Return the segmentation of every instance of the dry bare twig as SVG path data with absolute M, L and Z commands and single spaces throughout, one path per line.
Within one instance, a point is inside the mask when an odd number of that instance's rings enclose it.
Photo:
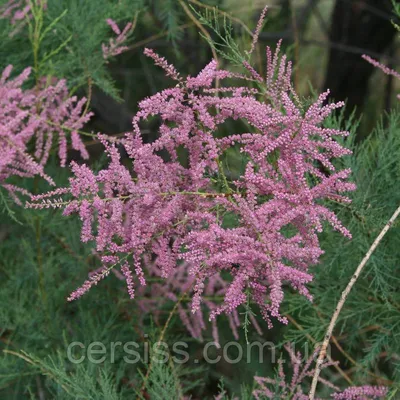
M 325 335 L 324 339 L 318 358 L 309 395 L 309 400 L 314 400 L 315 394 L 322 365 L 326 355 L 326 351 L 339 315 L 350 292 L 352 288 L 358 279 L 364 267 L 377 247 L 400 213 L 400 206 L 399 206 L 377 237 L 356 270 L 346 287 L 343 291 L 332 317 Z

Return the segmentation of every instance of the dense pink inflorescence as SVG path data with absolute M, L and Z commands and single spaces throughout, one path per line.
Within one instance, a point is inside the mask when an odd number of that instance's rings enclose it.
M 331 396 L 336 400 L 374 400 L 385 399 L 389 388 L 382 386 L 361 386 L 359 387 L 351 387 L 347 389 L 340 393 L 336 393 Z
M 42 165 L 46 164 L 56 134 L 58 142 L 58 153 L 61 166 L 65 167 L 67 159 L 67 146 L 68 148 L 67 136 L 70 136 L 71 148 L 78 151 L 83 159 L 87 159 L 89 155 L 81 138 L 79 132 L 90 119 L 93 114 L 92 112 L 84 113 L 86 98 L 79 99 L 75 96 L 70 97 L 66 82 L 65 80 L 58 80 L 53 85 L 45 86 L 43 89 L 35 90 L 35 104 L 30 112 L 31 118 L 29 122 L 34 121 L 38 125 L 35 131 L 35 158 L 39 160 Z
M 121 31 L 116 22 L 111 19 L 107 19 L 106 21 L 113 31 L 117 36 L 116 38 L 111 38 L 108 45 L 102 43 L 102 48 L 103 56 L 105 60 L 109 59 L 111 57 L 116 56 L 128 50 L 128 47 L 123 44 L 127 41 L 127 37 L 132 28 L 132 23 L 128 23 L 122 31 Z
M 143 286 L 147 275 L 154 274 L 167 280 L 177 276 L 180 263 L 184 262 L 184 276 L 193 286 L 191 309 L 195 315 L 199 313 L 209 284 L 224 274 L 223 301 L 208 307 L 211 319 L 222 313 L 235 317 L 238 307 L 249 299 L 258 305 L 265 320 L 272 326 L 272 318 L 287 323 L 279 310 L 284 297 L 284 285 L 288 285 L 311 300 L 307 285 L 312 279 L 309 267 L 317 263 L 322 252 L 317 236 L 326 221 L 345 236 L 351 236 L 332 211 L 324 205 L 323 200 L 350 201 L 342 194 L 355 188 L 347 180 L 351 170 L 337 170 L 333 160 L 351 153 L 335 139 L 349 133 L 322 127 L 325 118 L 343 103 L 325 104 L 328 92 L 321 95 L 306 111 L 300 106 L 290 82 L 291 65 L 279 53 L 279 45 L 275 55 L 267 48 L 268 67 L 265 80 L 245 62 L 245 68 L 250 75 L 241 75 L 218 69 L 216 61 L 212 61 L 195 77 L 182 78 L 173 66 L 151 50 L 144 50 L 177 84 L 142 101 L 133 122 L 133 131 L 125 136 L 124 147 L 133 164 L 131 169 L 122 164 L 116 144 L 100 137 L 110 158 L 109 167 L 96 174 L 87 166 L 72 164 L 73 177 L 66 191 L 73 197 L 64 210 L 65 215 L 77 213 L 83 222 L 82 237 L 83 242 L 94 240 L 106 266 L 118 265 L 122 257 L 129 262 L 136 279 Z M 155 115 L 161 120 L 158 139 L 147 144 L 140 127 Z M 60 191 L 35 197 L 29 206 L 39 208 L 64 205 L 63 201 L 57 199 Z M 221 135 L 220 126 L 231 120 L 241 120 L 248 131 Z M 245 163 L 243 170 L 234 176 L 226 166 L 231 153 L 240 154 Z M 243 78 L 246 86 L 230 86 L 213 89 L 214 80 Z M 132 296 L 132 276 L 124 263 L 124 273 Z M 248 87 L 249 80 L 257 85 L 258 89 Z M 155 259 L 153 263 L 144 262 L 148 257 Z M 182 162 L 181 152 L 187 154 Z
M 13 185 L 8 184 L 6 181 L 10 176 L 31 177 L 35 175 L 39 175 L 46 179 L 49 183 L 53 184 L 53 181 L 43 172 L 43 167 L 36 162 L 26 151 L 27 144 L 33 135 L 38 124 L 36 123 L 26 123 L 29 118 L 29 111 L 34 103 L 36 97 L 31 93 L 25 93 L 21 88 L 22 84 L 26 81 L 30 73 L 30 68 L 25 69 L 20 75 L 13 79 L 9 79 L 12 69 L 9 65 L 2 73 L 0 81 L 0 184 L 7 189 L 17 202 L 16 192 L 25 192 Z
M 85 159 L 88 155 L 86 149 L 77 132 L 90 118 L 91 114 L 81 115 L 86 99 L 77 101 L 76 97 L 70 97 L 64 80 L 60 80 L 56 84 L 30 90 L 23 90 L 22 86 L 29 77 L 31 69 L 27 68 L 17 77 L 10 79 L 10 75 L 12 71 L 12 66 L 7 66 L 2 73 L 0 81 L 0 184 L 9 190 L 12 195 L 22 190 L 5 182 L 11 176 L 31 177 L 35 175 L 40 175 L 53 185 L 53 181 L 44 172 L 43 167 L 47 161 L 53 142 L 54 133 L 58 133 L 60 163 L 65 166 L 67 154 L 67 146 L 66 129 L 71 136 L 73 148 L 79 151 Z M 27 147 L 30 141 L 35 141 L 34 157 L 28 154 Z

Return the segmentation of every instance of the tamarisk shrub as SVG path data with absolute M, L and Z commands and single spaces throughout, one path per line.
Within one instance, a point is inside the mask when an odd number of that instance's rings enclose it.
M 34 94 L 27 94 L 22 91 L 21 86 L 30 74 L 30 69 L 26 69 L 18 76 L 12 80 L 8 80 L 13 67 L 9 66 L 2 72 L 0 83 L 0 184 L 9 191 L 13 198 L 17 200 L 16 193 L 21 192 L 25 193 L 27 192 L 13 185 L 6 183 L 6 179 L 13 175 L 24 177 L 30 177 L 35 175 L 39 175 L 46 179 L 49 183 L 54 184 L 50 177 L 45 174 L 42 166 L 35 161 L 26 151 L 27 143 L 33 135 L 35 130 L 36 124 L 25 124 L 25 120 L 28 118 L 28 112 L 23 108 L 30 107 L 34 101 Z
M 325 117 L 344 103 L 325 104 L 329 91 L 320 95 L 316 102 L 308 107 L 302 105 L 291 84 L 291 63 L 279 55 L 280 42 L 274 54 L 267 48 L 267 67 L 265 80 L 248 62 L 244 63 L 246 74 L 238 74 L 217 68 L 217 63 L 214 59 L 195 77 L 182 78 L 175 67 L 148 48 L 144 52 L 175 82 L 174 86 L 141 101 L 139 111 L 133 120 L 133 131 L 126 134 L 122 143 L 133 165 L 129 168 L 122 163 L 116 142 L 99 134 L 110 160 L 108 167 L 95 174 L 87 165 L 70 164 L 73 176 L 68 187 L 34 197 L 27 206 L 33 208 L 61 207 L 65 215 L 78 214 L 82 222 L 82 242 L 94 241 L 104 266 L 68 297 L 69 301 L 77 299 L 120 264 L 127 283 L 130 296 L 134 296 L 136 282 L 145 286 L 148 264 L 143 260 L 152 260 L 151 269 L 164 279 L 173 279 L 183 262 L 188 280 L 193 279 L 192 313 L 198 313 L 209 283 L 220 275 L 224 280 L 224 301 L 209 310 L 211 321 L 223 312 L 231 316 L 247 299 L 257 304 L 264 319 L 272 327 L 272 318 L 287 323 L 280 309 L 284 296 L 283 285 L 287 284 L 311 300 L 307 285 L 313 278 L 308 268 L 317 263 L 322 252 L 317 235 L 323 230 L 323 221 L 330 223 L 335 230 L 350 238 L 351 234 L 323 202 L 328 199 L 344 202 L 350 201 L 343 193 L 356 188 L 348 179 L 351 170 L 337 170 L 334 159 L 352 153 L 337 142 L 336 138 L 346 136 L 347 132 L 322 127 Z M 222 162 L 234 151 L 238 151 L 246 164 L 239 176 L 232 176 Z M 146 143 L 140 127 L 152 117 L 161 121 L 156 141 Z M 247 130 L 244 134 L 233 132 L 226 136 L 221 135 L 222 125 L 230 120 L 241 121 Z M 212 83 L 228 79 L 244 84 L 214 88 Z M 182 160 L 181 153 L 186 155 L 187 166 Z
M 80 152 L 82 158 L 87 158 L 88 154 L 82 141 L 77 131 L 88 121 L 92 114 L 81 115 L 86 101 L 85 97 L 78 101 L 75 96 L 69 97 L 68 89 L 65 80 L 60 80 L 53 85 L 45 85 L 41 82 L 35 89 L 22 90 L 22 86 L 30 76 L 31 69 L 27 68 L 17 77 L 9 79 L 12 69 L 11 65 L 3 70 L 0 81 L 0 184 L 8 190 L 17 201 L 15 193 L 25 191 L 5 182 L 10 176 L 30 177 L 38 175 L 46 179 L 49 183 L 54 185 L 53 180 L 44 173 L 43 167 L 47 161 L 54 141 L 53 137 L 56 132 L 58 136 L 59 148 L 58 152 L 61 165 L 65 167 L 67 155 L 67 140 L 65 130 L 71 133 L 72 147 Z M 27 147 L 31 140 L 35 142 L 35 149 L 33 157 L 28 152 Z

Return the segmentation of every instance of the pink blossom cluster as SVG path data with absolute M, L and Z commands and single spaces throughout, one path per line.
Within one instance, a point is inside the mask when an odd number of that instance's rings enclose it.
M 0 184 L 8 190 L 16 200 L 15 193 L 24 191 L 5 182 L 10 176 L 31 177 L 35 175 L 39 175 L 46 179 L 49 183 L 54 184 L 51 178 L 45 174 L 43 168 L 48 158 L 53 142 L 53 135 L 58 132 L 59 154 L 62 166 L 66 164 L 67 142 L 65 130 L 71 132 L 72 144 L 73 148 L 80 151 L 82 156 L 87 158 L 88 154 L 77 132 L 90 117 L 90 113 L 82 115 L 82 108 L 86 100 L 77 101 L 76 97 L 70 97 L 64 80 L 58 81 L 55 85 L 23 91 L 22 86 L 29 77 L 31 69 L 27 68 L 17 77 L 10 79 L 10 75 L 12 71 L 12 66 L 7 66 L 2 73 L 0 81 Z M 35 141 L 34 157 L 29 154 L 27 148 L 30 141 Z
M 4 19 L 6 18 L 10 20 L 11 24 L 15 25 L 18 22 L 26 18 L 26 17 L 30 18 L 29 13 L 31 8 L 28 0 L 10 0 L 0 8 L 0 18 Z
M 322 253 L 318 238 L 325 220 L 346 237 L 351 237 L 350 233 L 324 204 L 324 200 L 350 201 L 343 193 L 356 188 L 347 180 L 351 170 L 337 170 L 334 159 L 352 153 L 335 139 L 349 133 L 321 126 L 326 117 L 343 103 L 324 104 L 329 92 L 323 94 L 305 110 L 294 93 L 290 80 L 291 66 L 279 53 L 279 46 L 274 55 L 267 47 L 268 66 L 265 80 L 246 62 L 245 67 L 250 76 L 218 69 L 216 61 L 212 61 L 195 77 L 182 78 L 172 65 L 149 49 L 144 50 L 177 84 L 173 87 L 162 91 L 140 102 L 140 109 L 133 121 L 133 132 L 127 133 L 123 144 L 132 164 L 131 168 L 122 163 L 116 144 L 100 135 L 110 160 L 109 166 L 96 174 L 86 165 L 71 164 L 73 174 L 69 187 L 35 197 L 28 206 L 37 208 L 64 207 L 64 215 L 78 214 L 82 222 L 82 242 L 94 241 L 104 264 L 104 271 L 71 295 L 70 300 L 78 298 L 116 266 L 122 262 L 131 297 L 134 291 L 133 280 L 144 286 L 150 269 L 146 259 L 153 260 L 151 269 L 164 280 L 173 279 L 182 260 L 188 281 L 193 280 L 191 310 L 195 315 L 201 309 L 208 286 L 216 277 L 224 276 L 223 301 L 209 310 L 211 320 L 221 313 L 233 316 L 239 306 L 250 300 L 258 305 L 265 320 L 272 326 L 272 318 L 287 322 L 280 309 L 284 296 L 284 286 L 288 285 L 311 300 L 307 285 L 312 279 L 309 267 L 317 263 Z M 224 165 L 228 152 L 239 151 L 246 164 L 241 174 L 232 177 Z M 158 139 L 148 144 L 140 126 L 155 117 L 160 121 Z M 229 120 L 240 120 L 247 131 L 221 135 L 220 127 Z M 244 80 L 245 86 L 226 86 L 216 89 L 212 84 L 218 79 Z M 234 227 L 227 226 L 227 218 L 235 221 Z M 186 155 L 186 164 L 180 157 L 182 150 Z M 258 88 L 248 88 L 250 80 Z M 126 260 L 133 272 L 128 273 Z
M 35 132 L 35 158 L 39 160 L 42 165 L 46 164 L 56 135 L 58 142 L 58 154 L 62 168 L 66 165 L 68 144 L 67 136 L 70 136 L 71 145 L 72 149 L 78 151 L 83 159 L 88 159 L 89 155 L 82 140 L 79 132 L 92 116 L 93 112 L 85 112 L 85 107 L 87 99 L 84 97 L 78 100 L 77 96 L 70 96 L 66 81 L 63 79 L 57 81 L 53 84 L 38 88 L 33 89 L 35 93 L 35 102 L 30 113 L 31 118 L 28 122 L 34 121 L 37 125 Z
M 102 46 L 103 58 L 106 60 L 111 57 L 116 56 L 128 50 L 128 47 L 122 44 L 127 40 L 128 34 L 132 27 L 132 23 L 128 23 L 122 31 L 121 31 L 116 22 L 111 19 L 107 19 L 106 21 L 113 31 L 117 36 L 116 38 L 111 38 L 108 45 L 103 43 Z
M 46 179 L 49 183 L 54 184 L 50 177 L 46 176 L 43 169 L 43 166 L 38 164 L 26 151 L 27 144 L 34 134 L 36 124 L 26 124 L 26 120 L 30 118 L 27 110 L 30 109 L 35 99 L 34 93 L 26 93 L 20 88 L 30 73 L 30 69 L 25 69 L 20 75 L 13 79 L 8 79 L 13 68 L 9 65 L 2 73 L 0 81 L 0 184 L 7 189 L 17 202 L 16 192 L 25 192 L 13 185 L 6 183 L 7 178 L 14 175 L 22 177 L 31 177 L 35 175 L 39 175 Z
M 12 37 L 19 33 L 23 27 L 27 25 L 27 21 L 32 19 L 33 15 L 32 16 L 31 3 L 29 0 L 10 0 L 6 3 L 0 7 L 0 19 L 8 19 L 15 28 L 10 32 L 9 36 Z M 37 6 L 39 6 L 43 9 L 47 9 L 47 0 L 35 0 Z
M 253 396 L 258 400 L 267 398 L 272 399 L 280 399 L 309 400 L 308 392 L 305 388 L 306 379 L 313 377 L 315 370 L 311 368 L 318 353 L 318 350 L 305 361 L 301 352 L 295 352 L 293 346 L 285 345 L 285 349 L 288 353 L 290 357 L 290 367 L 292 371 L 292 375 L 290 379 L 284 371 L 283 364 L 284 362 L 281 358 L 278 362 L 278 376 L 274 379 L 266 377 L 255 377 L 256 388 L 253 392 Z M 365 386 L 359 387 L 353 386 L 348 388 L 341 392 L 340 389 L 322 377 L 318 377 L 319 382 L 328 388 L 335 390 L 332 396 L 334 400 L 383 400 L 388 392 L 387 387 L 379 386 Z M 322 366 L 323 369 L 336 364 L 336 362 L 326 361 Z
M 336 400 L 374 400 L 385 399 L 388 392 L 388 388 L 383 386 L 372 386 L 364 385 L 366 386 L 354 387 L 350 387 L 340 393 L 336 393 L 331 396 Z

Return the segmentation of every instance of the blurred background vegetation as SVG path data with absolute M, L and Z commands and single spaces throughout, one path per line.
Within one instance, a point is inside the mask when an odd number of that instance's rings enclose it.
M 155 92 L 169 84 L 161 71 L 141 54 L 145 46 L 153 48 L 175 64 L 178 70 L 191 75 L 195 74 L 211 59 L 213 55 L 196 20 L 197 16 L 192 7 L 200 13 L 214 6 L 218 7 L 221 24 L 225 14 L 231 18 L 235 38 L 244 48 L 248 48 L 255 25 L 262 9 L 267 3 L 270 9 L 259 42 L 256 65 L 265 65 L 264 52 L 265 45 L 274 46 L 282 37 L 284 49 L 294 63 L 296 88 L 301 95 L 308 96 L 314 90 L 319 91 L 329 88 L 333 99 L 347 101 L 349 115 L 355 107 L 358 113 L 364 116 L 358 135 L 362 137 L 368 134 L 383 110 L 388 110 L 395 106 L 399 83 L 377 70 L 360 58 L 360 54 L 368 54 L 394 68 L 400 61 L 396 31 L 391 22 L 397 20 L 390 0 L 278 0 L 272 1 L 252 0 L 240 2 L 234 0 L 212 1 L 185 1 L 185 8 L 179 0 L 152 1 L 138 19 L 130 50 L 110 64 L 109 69 L 120 92 L 123 103 L 118 105 L 97 92 L 91 104 L 97 112 L 99 130 L 113 133 L 130 129 L 131 118 L 137 109 L 137 101 Z M 209 35 L 215 39 L 213 32 L 209 30 Z

